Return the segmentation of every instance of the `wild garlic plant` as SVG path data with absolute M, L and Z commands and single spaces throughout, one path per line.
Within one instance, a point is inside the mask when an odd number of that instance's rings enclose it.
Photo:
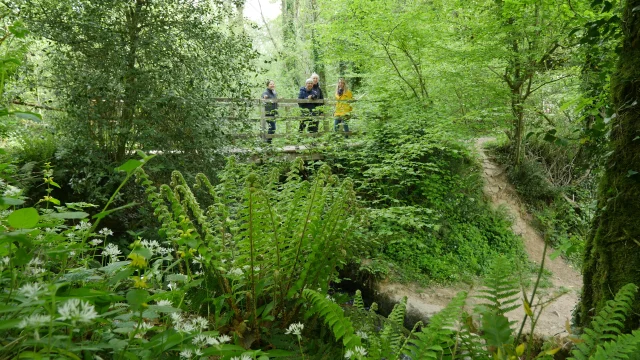
M 87 212 L 94 206 L 86 203 L 71 203 L 64 206 L 19 208 L 24 202 L 20 189 L 10 188 L 3 182 L 4 191 L 0 203 L 0 325 L 1 358 L 48 358 L 151 359 L 162 357 L 197 359 L 213 356 L 225 358 L 265 356 L 266 352 L 248 350 L 236 344 L 237 338 L 234 334 L 219 332 L 210 318 L 190 310 L 185 301 L 185 293 L 202 283 L 202 275 L 194 264 L 185 265 L 185 254 L 179 255 L 172 240 L 164 241 L 139 239 L 126 248 L 117 245 L 113 232 L 106 228 L 98 230 L 100 220 L 111 212 L 109 204 L 91 218 Z M 151 157 L 145 157 L 131 161 L 117 169 L 127 172 L 126 180 Z M 52 201 L 43 201 L 38 205 L 51 205 Z M 53 180 L 49 174 L 47 181 L 50 185 Z
M 321 166 L 311 181 L 302 178 L 303 162 L 299 159 L 292 164 L 284 182 L 279 182 L 280 174 L 276 171 L 263 177 L 251 171 L 248 165 L 240 165 L 230 160 L 216 187 L 204 175 L 198 174 L 192 190 L 179 172 L 174 172 L 171 184 L 156 187 L 142 170 L 137 171 L 138 182 L 146 187 L 148 199 L 155 208 L 154 212 L 161 223 L 161 233 L 176 247 L 176 252 L 182 261 L 179 265 L 189 278 L 202 274 L 205 280 L 199 295 L 214 318 L 216 325 L 242 336 L 247 347 L 258 345 L 262 335 L 274 327 L 285 328 L 298 317 L 303 303 L 300 299 L 304 288 L 326 292 L 338 269 L 356 246 L 351 231 L 358 222 L 354 191 L 350 180 L 339 181 L 326 165 Z M 205 208 L 199 204 L 194 191 L 210 204 Z

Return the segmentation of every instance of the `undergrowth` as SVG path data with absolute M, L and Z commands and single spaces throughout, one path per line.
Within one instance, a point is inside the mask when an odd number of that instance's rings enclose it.
M 364 231 L 364 235 L 381 243 L 380 256 L 391 263 L 391 271 L 404 280 L 434 281 L 441 283 L 461 281 L 485 274 L 492 260 L 499 254 L 518 259 L 523 253 L 521 242 L 511 231 L 511 225 L 505 214 L 490 207 L 484 200 L 480 167 L 467 148 L 451 129 L 417 120 L 401 118 L 382 121 L 372 124 L 365 139 L 356 146 L 342 147 L 338 144 L 326 152 L 326 160 L 338 175 L 352 178 L 359 200 L 367 212 L 370 224 Z
M 534 225 L 542 232 L 548 234 L 552 246 L 557 250 L 554 256 L 561 254 L 577 266 L 581 266 L 584 243 L 596 206 L 595 198 L 597 178 L 596 170 L 582 168 L 578 162 L 579 154 L 575 146 L 555 144 L 533 137 L 525 144 L 525 156 L 520 166 L 515 167 L 510 157 L 512 152 L 509 144 L 491 144 L 490 148 L 495 159 L 506 168 L 509 181 L 514 186 L 530 212 L 534 215 Z

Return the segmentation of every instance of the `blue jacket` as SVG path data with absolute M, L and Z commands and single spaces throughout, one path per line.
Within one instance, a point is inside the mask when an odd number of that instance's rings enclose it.
M 265 102 L 264 107 L 265 105 L 265 112 L 266 116 L 273 116 L 277 115 L 278 103 L 273 103 Z M 268 88 L 263 92 L 262 97 L 264 99 L 277 99 L 277 93 Z
M 305 99 L 309 100 L 309 95 L 313 96 L 312 97 L 311 100 L 318 100 L 319 96 L 316 90 L 312 89 L 313 90 L 307 90 L 306 87 L 302 87 L 300 90 L 299 94 L 298 99 Z M 321 104 L 309 103 L 299 103 L 299 107 L 303 109 L 306 109 L 313 113 L 314 109 Z

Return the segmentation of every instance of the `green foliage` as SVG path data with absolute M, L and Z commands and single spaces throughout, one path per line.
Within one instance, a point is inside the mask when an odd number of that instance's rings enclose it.
M 518 295 L 520 292 L 520 283 L 513 265 L 506 259 L 502 257 L 498 257 L 494 262 L 492 267 L 483 280 L 486 289 L 481 289 L 478 298 L 486 300 L 482 305 L 488 309 L 489 311 L 498 315 L 504 315 L 508 312 L 517 308 Z
M 300 173 L 304 170 L 301 159 L 293 163 L 284 183 L 278 183 L 279 175 L 276 171 L 263 178 L 252 172 L 249 167 L 236 164 L 231 159 L 219 183 L 215 188 L 203 173 L 197 176 L 195 190 L 208 195 L 208 207 L 202 207 L 180 173 L 174 171 L 172 184 L 155 187 L 144 172 L 137 173 L 139 183 L 145 186 L 147 195 L 161 224 L 160 233 L 175 242 L 179 254 L 187 261 L 195 261 L 199 272 L 204 272 L 207 285 L 206 292 L 197 294 L 197 301 L 203 305 L 209 302 L 217 303 L 216 312 L 226 315 L 219 325 L 235 326 L 235 331 L 258 341 L 265 331 L 275 323 L 283 327 L 291 323 L 300 311 L 302 291 L 307 288 L 327 290 L 338 269 L 357 246 L 347 234 L 358 223 L 351 180 L 341 182 L 329 172 L 328 166 L 322 166 L 312 181 L 303 180 Z M 185 264 L 187 273 L 193 273 L 197 269 Z
M 47 119 L 54 123 L 60 148 L 57 167 L 70 172 L 65 176 L 72 184 L 85 183 L 117 184 L 119 180 L 110 178 L 108 170 L 129 158 L 138 149 L 162 153 L 154 166 L 156 171 L 162 166 L 167 179 L 174 168 L 196 173 L 196 169 L 210 168 L 221 165 L 220 148 L 226 141 L 225 134 L 243 127 L 244 109 L 234 116 L 241 116 L 236 125 L 218 120 L 229 115 L 230 108 L 217 106 L 214 97 L 244 97 L 249 93 L 246 84 L 240 80 L 251 67 L 255 55 L 246 36 L 227 30 L 227 25 L 233 21 L 234 15 L 228 7 L 219 2 L 189 3 L 171 0 L 157 1 L 111 1 L 107 2 L 79 1 L 72 4 L 64 1 L 19 1 L 25 17 L 34 30 L 34 35 L 51 40 L 46 60 L 41 66 L 50 73 L 48 86 L 56 88 L 58 106 L 65 111 Z M 106 197 L 113 188 L 106 186 Z M 92 193 L 89 189 L 80 193 L 87 195 Z
M 614 341 L 602 343 L 598 345 L 596 350 L 592 357 L 588 358 L 595 360 L 637 359 L 640 348 L 640 331 L 635 330 L 630 334 L 620 334 Z
M 615 354 L 616 352 L 625 353 L 622 351 L 630 346 L 637 346 L 639 333 L 634 333 L 633 336 L 620 337 L 621 331 L 624 327 L 624 321 L 631 308 L 632 304 L 635 300 L 635 295 L 638 289 L 634 284 L 628 284 L 620 289 L 613 300 L 609 300 L 593 319 L 589 327 L 584 329 L 584 333 L 580 337 L 580 342 L 576 344 L 572 354 L 577 360 L 589 359 L 600 350 L 600 358 L 606 353 Z M 614 346 L 601 348 L 602 343 L 608 341 L 617 339 L 621 344 Z
M 364 235 L 382 243 L 381 251 L 387 259 L 402 265 L 406 277 L 413 280 L 420 277 L 410 273 L 420 273 L 437 282 L 457 281 L 471 275 L 480 275 L 486 272 L 493 258 L 499 254 L 514 256 L 521 250 L 519 242 L 510 229 L 511 225 L 503 214 L 490 208 L 483 200 L 482 185 L 478 165 L 472 160 L 467 148 L 456 137 L 455 133 L 445 126 L 439 126 L 429 121 L 419 120 L 417 113 L 409 113 L 404 117 L 386 119 L 383 123 L 371 122 L 372 129 L 358 147 L 341 148 L 337 147 L 326 153 L 327 161 L 338 173 L 354 179 L 355 187 L 367 210 L 370 225 Z
M 339 305 L 327 298 L 323 294 L 306 288 L 303 292 L 303 296 L 305 300 L 309 301 L 310 305 L 309 315 L 318 314 L 329 327 L 337 340 L 341 340 L 346 349 L 352 348 L 361 344 L 361 339 L 357 336 L 350 320 L 344 315 L 344 311 Z
M 467 298 L 467 292 L 459 292 L 449 303 L 446 307 L 431 318 L 428 325 L 419 332 L 415 334 L 415 338 L 408 342 L 413 346 L 407 347 L 412 358 L 417 358 L 421 356 L 432 358 L 439 358 L 445 356 L 455 356 L 457 347 L 456 340 L 457 336 L 455 331 L 456 323 L 461 320 L 464 315 L 463 308 Z M 468 337 L 460 337 L 461 340 L 468 339 Z

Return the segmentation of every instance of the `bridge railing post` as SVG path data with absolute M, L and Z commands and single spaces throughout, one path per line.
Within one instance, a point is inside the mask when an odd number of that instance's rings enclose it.
M 263 140 L 267 140 L 266 119 L 265 106 L 260 106 L 260 110 L 261 114 L 260 118 L 261 126 L 261 136 Z M 259 105 L 262 105 L 260 102 Z

